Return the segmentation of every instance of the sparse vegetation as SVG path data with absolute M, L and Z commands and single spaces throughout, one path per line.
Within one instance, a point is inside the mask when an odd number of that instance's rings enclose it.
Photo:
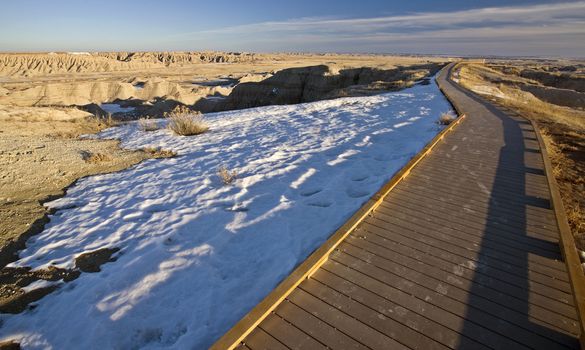
M 140 130 L 147 132 L 159 130 L 160 128 L 158 121 L 150 119 L 148 117 L 146 118 L 140 118 L 138 122 Z
M 224 166 L 220 166 L 218 170 L 218 175 L 222 181 L 224 185 L 229 185 L 233 183 L 237 177 L 237 172 L 235 171 L 230 171 Z
M 94 115 L 93 119 L 95 123 L 99 125 L 103 125 L 107 128 L 112 127 L 119 125 L 118 121 L 114 119 L 111 113 L 109 113 L 105 116 Z
M 81 154 L 84 161 L 91 164 L 96 164 L 110 161 L 112 160 L 111 156 L 108 155 L 103 153 L 93 153 L 89 151 L 82 151 Z
M 144 152 L 149 154 L 154 158 L 169 158 L 174 157 L 178 154 L 176 152 L 169 150 L 165 150 L 158 148 L 151 147 L 147 147 L 142 149 Z
M 103 122 L 109 127 L 113 127 L 118 125 L 118 123 L 113 117 L 111 113 L 108 113 L 106 117 L 104 119 L 103 117 Z
M 455 118 L 452 114 L 448 113 L 442 113 L 442 114 L 439 119 L 439 124 L 444 125 L 448 125 L 452 123 L 455 119 Z
M 165 116 L 169 121 L 168 127 L 175 133 L 182 136 L 189 136 L 202 134 L 209 130 L 209 126 L 204 120 L 200 112 L 196 111 L 192 111 L 185 107 L 177 107 L 171 112 L 165 113 Z

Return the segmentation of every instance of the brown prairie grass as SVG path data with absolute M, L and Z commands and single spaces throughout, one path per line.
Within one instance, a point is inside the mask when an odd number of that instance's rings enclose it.
M 103 153 L 95 153 L 88 151 L 83 151 L 82 153 L 82 157 L 85 162 L 91 164 L 98 164 L 111 161 L 112 160 L 111 156 L 108 155 Z
M 165 117 L 169 120 L 168 127 L 170 129 L 177 135 L 186 136 L 198 135 L 204 133 L 209 130 L 209 126 L 205 121 L 200 112 L 190 110 L 186 108 L 177 108 L 171 112 L 165 113 Z
M 142 149 L 142 151 L 149 154 L 154 158 L 169 158 L 177 156 L 177 153 L 171 150 L 166 150 L 159 148 L 151 147 L 147 147 Z
M 119 122 L 113 118 L 112 114 L 110 113 L 109 112 L 105 118 L 103 118 L 103 121 L 107 127 L 113 127 L 119 125 Z
M 107 128 L 112 127 L 118 126 L 120 123 L 118 120 L 114 119 L 111 113 L 106 114 L 108 115 L 102 117 L 98 115 L 94 115 L 93 119 L 92 117 L 94 123 L 95 123 L 101 127 L 103 126 Z
M 442 113 L 438 121 L 440 125 L 448 125 L 452 123 L 455 119 L 455 117 L 451 114 L 447 112 L 448 113 Z
M 140 118 L 138 122 L 140 130 L 147 132 L 159 130 L 160 128 L 158 121 L 147 118 Z
M 235 171 L 231 171 L 231 172 L 224 166 L 220 166 L 218 170 L 218 175 L 224 185 L 230 185 L 236 180 L 237 176 L 237 172 Z

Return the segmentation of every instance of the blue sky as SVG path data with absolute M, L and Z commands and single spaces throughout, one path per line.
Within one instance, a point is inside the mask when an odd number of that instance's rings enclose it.
M 153 50 L 215 50 L 264 52 L 281 51 L 405 53 L 426 53 L 482 55 L 545 55 L 585 57 L 585 1 L 459 1 L 420 1 L 356 0 L 320 1 L 316 0 L 272 1 L 251 0 L 235 1 L 138 0 L 134 1 L 92 0 L 19 0 L 4 2 L 0 15 L 0 51 L 82 51 Z

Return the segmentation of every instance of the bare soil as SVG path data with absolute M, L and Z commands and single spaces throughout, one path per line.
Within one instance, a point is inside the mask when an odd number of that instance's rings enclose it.
M 99 271 L 99 266 L 110 260 L 112 252 L 96 252 L 78 258 L 77 270 L 64 270 L 53 268 L 31 271 L 25 268 L 11 268 L 5 266 L 16 259 L 18 251 L 24 248 L 27 239 L 43 230 L 44 226 L 49 220 L 50 210 L 42 205 L 46 202 L 64 195 L 67 188 L 80 178 L 91 175 L 122 170 L 148 158 L 174 156 L 158 150 L 130 151 L 121 149 L 116 140 L 81 139 L 79 135 L 94 133 L 108 126 L 83 112 L 73 108 L 63 109 L 47 108 L 37 110 L 33 108 L 10 108 L 11 113 L 0 113 L 0 163 L 2 167 L 0 173 L 0 312 L 14 313 L 23 311 L 28 305 L 54 290 L 57 286 L 35 289 L 27 294 L 22 288 L 37 280 L 55 281 L 61 279 L 66 281 L 78 278 L 80 271 L 89 272 Z

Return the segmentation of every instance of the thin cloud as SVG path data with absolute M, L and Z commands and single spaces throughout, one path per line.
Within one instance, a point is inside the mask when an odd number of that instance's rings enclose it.
M 437 26 L 451 26 L 465 24 L 484 24 L 496 22 L 531 23 L 557 23 L 576 15 L 585 16 L 585 2 L 576 2 L 545 5 L 538 5 L 519 7 L 496 7 L 450 12 L 440 12 L 418 13 L 410 15 L 377 17 L 373 18 L 336 19 L 326 18 L 303 18 L 277 22 L 263 22 L 208 30 L 182 35 L 207 34 L 239 34 L 261 32 L 269 30 L 280 31 L 305 31 L 325 29 L 329 31 L 336 30 L 350 30 L 354 31 L 373 30 L 378 30 L 386 28 L 394 28 L 417 27 L 423 28 Z
M 557 50 L 561 41 L 572 46 L 571 53 L 585 50 L 585 1 L 573 2 L 524 6 L 494 7 L 448 12 L 432 12 L 416 13 L 405 15 L 368 18 L 302 18 L 283 21 L 272 21 L 212 29 L 198 32 L 180 34 L 169 39 L 175 42 L 203 43 L 220 42 L 226 47 L 230 45 L 250 48 L 270 49 L 275 42 L 286 42 L 294 46 L 290 50 L 301 50 L 313 47 L 317 44 L 326 44 L 327 49 L 335 48 L 336 42 L 350 48 L 353 41 L 356 47 L 365 48 L 369 42 L 375 48 L 381 48 L 384 42 L 395 44 L 403 43 L 412 48 L 413 41 L 425 42 L 436 38 L 438 44 L 442 40 L 451 42 L 458 39 L 465 41 L 478 40 L 477 46 L 483 42 L 492 44 L 499 40 L 508 42 L 515 40 L 521 45 L 523 41 L 543 40 L 541 51 L 545 52 L 548 44 L 545 40 L 554 40 L 549 45 Z M 575 41 L 575 37 L 582 37 L 581 43 Z

